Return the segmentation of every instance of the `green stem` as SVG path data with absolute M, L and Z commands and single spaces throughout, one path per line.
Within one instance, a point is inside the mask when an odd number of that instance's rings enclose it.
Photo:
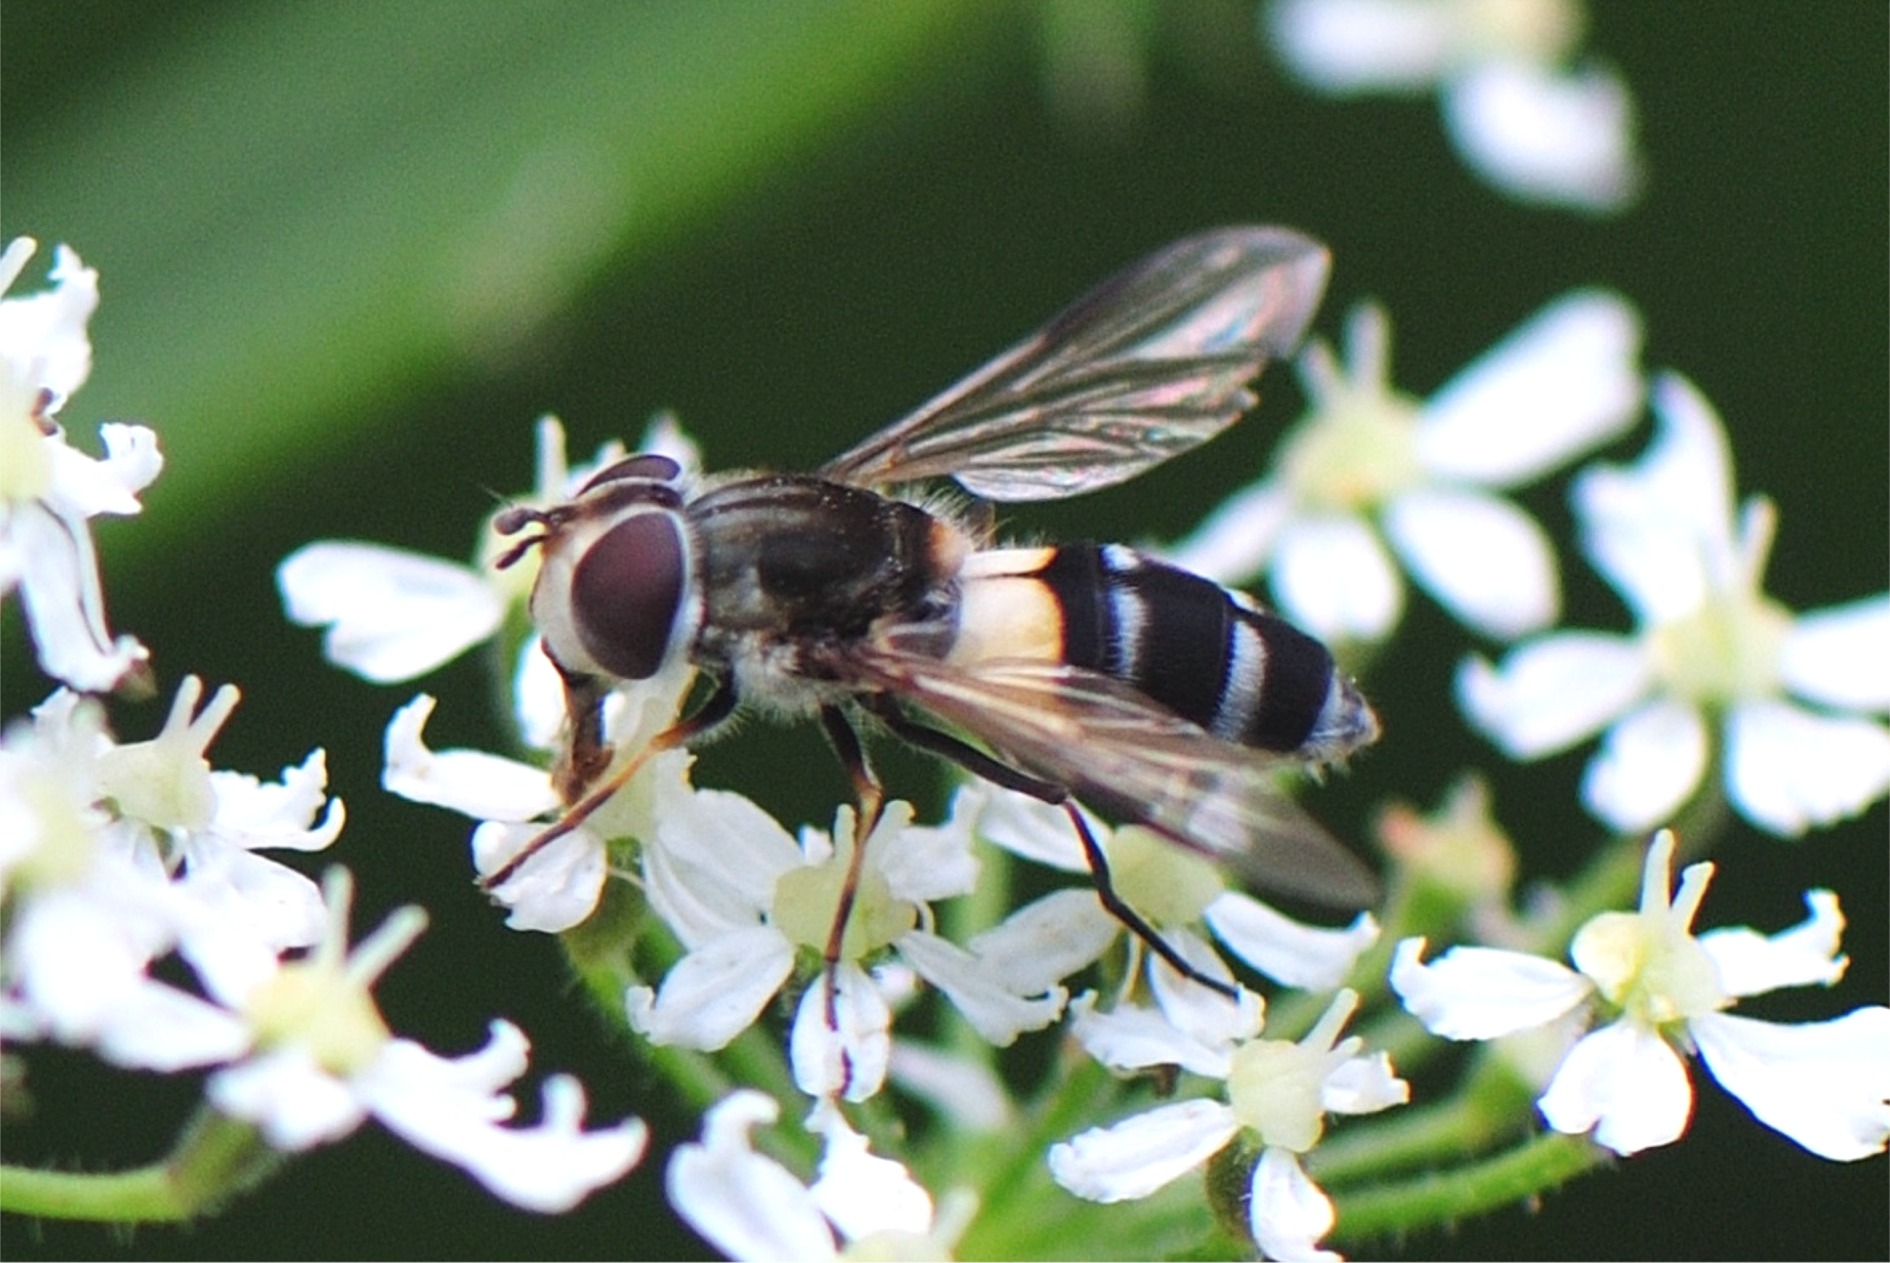
M 211 1211 L 229 1197 L 254 1186 L 280 1166 L 283 1157 L 265 1144 L 252 1126 L 229 1119 L 205 1106 L 186 1129 L 173 1153 L 163 1161 L 130 1171 L 114 1173 L 59 1172 L 9 1165 L 0 1168 L 0 1211 L 46 1218 L 122 1223 L 187 1221 Z
M 1530 1199 L 1608 1161 L 1608 1154 L 1583 1138 L 1543 1132 L 1500 1154 L 1402 1182 L 1336 1195 L 1338 1219 L 1332 1239 L 1350 1242 L 1406 1231 L 1418 1226 L 1444 1224 Z
M 1532 1093 L 1499 1052 L 1485 1048 L 1454 1098 L 1433 1104 L 1412 1107 L 1345 1123 L 1312 1152 L 1308 1164 L 1322 1184 L 1341 1185 L 1388 1172 L 1438 1166 L 1458 1156 L 1482 1152 L 1525 1125 Z

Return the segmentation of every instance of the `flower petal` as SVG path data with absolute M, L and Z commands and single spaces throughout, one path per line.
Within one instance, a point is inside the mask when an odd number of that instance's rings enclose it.
M 206 1097 L 219 1112 L 254 1124 L 274 1149 L 298 1152 L 351 1133 L 367 1115 L 367 1108 L 344 1082 L 322 1071 L 303 1047 L 292 1046 L 229 1066 L 211 1075 L 205 1087 Z
M 1743 816 L 1774 833 L 1787 837 L 1857 814 L 1890 790 L 1890 727 L 1868 719 L 1821 715 L 1781 701 L 1759 700 L 1736 705 L 1727 720 L 1727 790 Z
M 809 1189 L 820 1209 L 850 1242 L 879 1233 L 896 1233 L 922 1236 L 931 1229 L 934 1215 L 931 1197 L 900 1162 L 871 1154 L 866 1137 L 852 1129 L 831 1099 L 818 1102 L 808 1120 L 808 1128 L 827 1140 L 818 1177 Z
M 1419 428 L 1419 454 L 1425 469 L 1437 477 L 1495 487 L 1511 487 L 1530 483 L 1576 455 L 1611 439 L 1632 424 L 1644 389 L 1637 364 L 1642 336 L 1638 314 L 1621 296 L 1601 290 L 1577 290 L 1546 306 L 1450 381 L 1425 404 Z
M 1255 969 L 1286 986 L 1310 990 L 1332 990 L 1347 978 L 1358 958 L 1378 938 L 1379 926 L 1370 913 L 1361 913 L 1349 926 L 1339 929 L 1314 926 L 1294 921 L 1244 892 L 1230 890 L 1217 897 L 1204 912 L 1206 923 L 1222 944 Z
M 810 1191 L 777 1161 L 753 1150 L 749 1132 L 754 1126 L 773 1122 L 779 1114 L 773 1099 L 747 1088 L 731 1094 L 711 1110 L 704 1122 L 702 1143 L 677 1146 L 666 1173 L 667 1196 L 679 1215 L 726 1256 L 734 1260 L 831 1259 L 838 1257 L 833 1233 Z
M 1697 710 L 1683 703 L 1662 698 L 1633 711 L 1610 730 L 1585 772 L 1582 788 L 1583 801 L 1596 816 L 1622 832 L 1649 829 L 1669 818 L 1698 788 L 1707 766 L 1709 751 L 1705 722 Z
M 1396 1076 L 1387 1051 L 1349 1057 L 1326 1076 L 1320 1090 L 1321 1106 L 1330 1114 L 1359 1115 L 1377 1112 L 1410 1101 L 1410 1084 Z
M 1745 927 L 1729 927 L 1702 933 L 1696 940 L 1712 959 L 1726 994 L 1737 997 L 1755 995 L 1790 986 L 1834 984 L 1843 976 L 1849 961 L 1838 954 L 1844 920 L 1835 894 L 1826 890 L 1811 890 L 1803 896 L 1811 915 L 1798 925 L 1769 937 Z
M 1008 1047 L 1022 1032 L 1042 1029 L 1060 1017 L 1068 993 L 1059 985 L 1030 998 L 1010 990 L 1004 977 L 980 958 L 939 936 L 916 930 L 902 935 L 895 943 L 900 954 L 921 976 L 945 993 L 983 1039 L 997 1047 Z
M 1380 90 L 1415 90 L 1427 87 L 1443 73 L 1456 53 L 1457 26 L 1446 6 L 1413 4 L 1401 0 L 1278 0 L 1264 9 L 1264 31 L 1277 54 L 1297 76 L 1315 88 L 1336 94 Z
M 18 588 L 41 670 L 79 692 L 108 692 L 149 656 L 146 648 L 130 635 L 112 637 L 105 623 L 103 593 L 94 544 L 85 521 L 56 513 L 43 504 L 33 503 L 12 506 L 6 520 L 8 550 L 18 565 Z
M 330 660 L 376 683 L 390 683 L 424 674 L 494 634 L 504 615 L 504 603 L 481 573 L 466 566 L 391 547 L 356 541 L 317 541 L 294 552 L 278 566 L 277 580 L 289 619 L 306 626 L 328 625 L 323 648 Z
M 1163 1017 L 1189 1039 L 1209 1048 L 1225 1049 L 1258 1033 L 1263 1022 L 1263 1007 L 1257 995 L 1238 987 L 1237 1000 L 1180 973 L 1166 961 L 1150 952 L 1147 969 L 1150 988 Z M 1232 972 L 1211 945 L 1187 927 L 1174 927 L 1161 932 L 1161 936 L 1198 974 L 1229 986 L 1235 986 Z
M 1559 581 L 1554 557 L 1546 535 L 1533 519 L 1510 502 L 1472 490 L 1418 489 L 1399 495 L 1385 507 L 1382 526 L 1411 576 L 1456 617 L 1485 634 L 1504 641 L 1546 627 L 1556 619 L 1560 604 Z
M 953 812 L 975 813 L 974 832 L 977 836 L 1020 857 L 1067 872 L 1089 872 L 1080 841 L 1064 809 L 1015 791 L 977 784 L 960 790 L 954 800 Z M 1111 831 L 1103 822 L 1091 818 L 1090 826 L 1099 841 L 1109 838 Z
M 977 884 L 979 862 L 972 852 L 970 822 L 954 813 L 940 826 L 913 825 L 911 804 L 896 801 L 887 803 L 873 839 L 869 840 L 869 862 L 875 861 L 893 896 L 909 901 L 927 903 L 971 892 Z
M 1558 71 L 1542 63 L 1518 58 L 1483 62 L 1446 84 L 1443 102 L 1447 128 L 1462 157 L 1499 189 L 1525 202 L 1546 202 L 1599 213 L 1619 210 L 1635 200 L 1643 178 L 1634 148 L 1632 103 L 1624 83 L 1609 70 L 1591 66 L 1577 72 Z
M 1426 939 L 1409 937 L 1397 945 L 1388 980 L 1408 1010 L 1434 1033 L 1453 1040 L 1482 1040 L 1495 1038 L 1550 1023 L 1581 1004 L 1592 992 L 1592 985 L 1580 974 L 1554 961 L 1524 953 L 1470 946 L 1453 947 L 1428 966 L 1420 962 Z
M 803 994 L 790 1035 L 790 1059 L 797 1087 L 812 1097 L 842 1096 L 855 1103 L 872 1097 L 884 1083 L 891 1048 L 891 1011 L 871 978 L 855 964 L 843 962 L 821 972 Z
M 1271 591 L 1289 620 L 1324 640 L 1382 640 L 1396 624 L 1403 610 L 1403 584 L 1379 540 L 1362 520 L 1346 516 L 1298 517 L 1283 531 L 1278 543 L 1271 578 Z
M 1682 1059 L 1656 1034 L 1619 1022 L 1583 1037 L 1570 1052 L 1537 1105 L 1555 1130 L 1577 1135 L 1594 1129 L 1596 1142 L 1624 1156 L 1677 1140 L 1685 1131 L 1692 1110 L 1692 1090 Z
M 437 703 L 435 698 L 421 693 L 395 713 L 385 732 L 382 786 L 389 792 L 412 801 L 445 807 L 477 819 L 515 823 L 530 820 L 557 807 L 559 800 L 544 769 L 480 751 L 461 749 L 435 752 L 426 746 L 422 732 Z
M 1625 712 L 1649 688 L 1653 665 L 1635 642 L 1622 637 L 1590 632 L 1552 633 L 1512 649 L 1497 668 L 1478 656 L 1464 659 L 1457 676 L 1458 701 L 1467 717 L 1513 759 L 1530 760 L 1560 751 L 1592 735 Z
M 1098 1062 L 1118 1070 L 1138 1070 L 1169 1064 L 1210 1077 L 1225 1078 L 1229 1068 L 1229 1049 L 1224 1045 L 1208 1045 L 1181 1030 L 1159 1010 L 1126 1003 L 1104 1012 L 1095 1011 L 1095 993 L 1087 992 L 1072 1002 L 1070 1032 Z M 1247 1034 L 1251 1034 L 1259 1025 L 1256 1005 Z
M 1091 1129 L 1051 1148 L 1048 1162 L 1053 1178 L 1072 1193 L 1089 1200 L 1108 1203 L 1145 1197 L 1206 1162 L 1231 1141 L 1239 1128 L 1231 1109 L 1218 1101 L 1192 1100 L 1157 1107 L 1106 1128 Z
M 658 990 L 634 986 L 625 993 L 628 1017 L 633 1028 L 658 1045 L 675 1045 L 706 1051 L 717 1051 L 754 1023 L 762 1009 L 784 984 L 793 965 L 793 947 L 773 927 L 761 926 L 720 936 L 691 950 L 667 972 Z
M 1008 1088 L 989 1061 L 974 1052 L 962 1055 L 902 1037 L 894 1043 L 890 1060 L 890 1076 L 904 1092 L 926 1103 L 934 1112 L 949 1118 L 954 1127 L 973 1134 L 995 1132 L 1016 1122 L 1019 1113 Z
M 1093 890 L 1071 888 L 1055 891 L 1018 909 L 998 925 L 973 937 L 967 946 L 1017 995 L 1034 995 L 1048 990 L 1067 977 L 1098 959 L 1124 928 L 1101 905 Z
M 1317 1245 L 1331 1231 L 1336 1219 L 1333 1203 L 1305 1173 L 1295 1153 L 1274 1145 L 1263 1150 L 1253 1172 L 1248 1213 L 1249 1230 L 1265 1259 L 1311 1263 L 1336 1263 L 1342 1256 Z
M 1688 1025 L 1701 1055 L 1714 1077 L 1765 1123 L 1819 1156 L 1836 1161 L 1854 1161 L 1884 1152 L 1890 1124 L 1890 1008 L 1868 1006 L 1827 1022 L 1785 1025 L 1717 1013 L 1693 1019 Z
M 488 891 L 493 900 L 509 909 L 506 924 L 514 930 L 558 933 L 580 924 L 596 910 L 607 875 L 607 857 L 603 842 L 581 826 L 545 844 L 502 883 Z M 491 875 L 513 859 L 544 830 L 542 825 L 487 822 L 475 828 L 471 841 L 475 869 L 482 877 Z
M 1724 429 L 1712 407 L 1684 377 L 1665 372 L 1655 379 L 1651 401 L 1659 423 L 1656 438 L 1633 466 L 1594 466 L 1577 477 L 1570 496 L 1583 525 L 1583 547 L 1594 565 L 1627 599 L 1643 625 L 1662 624 L 1695 612 L 1708 597 L 1708 583 L 1730 579 L 1735 554 L 1731 455 Z
M 1786 686 L 1803 699 L 1838 708 L 1880 712 L 1890 711 L 1890 655 L 1882 651 L 1890 641 L 1890 593 L 1806 613 L 1796 618 L 1783 647 L 1779 668 Z
M 543 1214 L 568 1211 L 592 1191 L 619 1178 L 639 1161 L 647 1145 L 647 1130 L 641 1121 L 631 1117 L 609 1128 L 584 1129 L 585 1096 L 580 1083 L 566 1075 L 551 1076 L 543 1086 L 543 1119 L 537 1126 L 511 1127 L 500 1125 L 510 1114 L 511 1098 L 493 1099 L 494 1089 L 444 1087 L 425 1065 L 389 1069 L 367 1089 L 376 1117 L 418 1149 L 459 1166 L 495 1194 L 520 1207 Z

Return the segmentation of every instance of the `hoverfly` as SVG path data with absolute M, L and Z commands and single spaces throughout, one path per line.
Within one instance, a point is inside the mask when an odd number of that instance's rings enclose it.
M 857 732 L 862 717 L 995 783 L 1065 807 L 1087 853 L 1102 901 L 1171 965 L 1211 986 L 1112 891 L 1104 858 L 1074 800 L 1235 864 L 1260 886 L 1334 906 L 1359 907 L 1375 898 L 1371 873 L 1277 790 L 1274 773 L 1284 764 L 1324 766 L 1377 738 L 1378 724 L 1369 706 L 1323 645 L 1236 592 L 1117 544 L 1001 547 L 989 516 L 903 495 L 910 485 L 948 477 L 981 503 L 1056 499 L 1110 486 L 1207 441 L 1255 404 L 1249 385 L 1267 363 L 1295 349 L 1323 291 L 1330 259 L 1320 243 L 1281 227 L 1232 227 L 1183 238 L 1102 283 L 991 363 L 812 474 L 740 472 L 692 482 L 666 455 L 633 455 L 598 472 L 565 504 L 507 509 L 495 524 L 507 536 L 536 527 L 498 561 L 506 567 L 535 547 L 543 558 L 530 609 L 565 683 L 569 737 L 556 774 L 568 812 L 484 883 L 496 887 L 534 851 L 590 814 L 632 775 L 641 758 L 600 780 L 613 758 L 603 740 L 602 703 L 610 688 L 688 662 L 714 682 L 708 698 L 654 741 L 651 750 L 690 743 L 750 701 L 782 715 L 817 715 L 860 796 L 859 843 L 876 823 L 884 795 Z M 843 895 L 827 956 L 836 959 L 851 900 Z

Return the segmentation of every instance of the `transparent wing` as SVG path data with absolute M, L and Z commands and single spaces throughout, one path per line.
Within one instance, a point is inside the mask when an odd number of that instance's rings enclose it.
M 871 682 L 977 737 L 1021 769 L 1068 788 L 1076 798 L 1120 819 L 1142 823 L 1175 841 L 1230 863 L 1257 886 L 1334 907 L 1359 908 L 1377 901 L 1378 882 L 1365 866 L 1281 792 L 1275 779 L 1288 761 L 1219 740 L 1110 677 L 1066 665 L 1024 660 L 982 661 L 973 670 L 923 657 L 873 649 L 857 664 Z
M 868 487 L 948 476 L 986 500 L 1015 501 L 1067 497 L 1123 481 L 1214 436 L 1256 402 L 1248 385 L 1267 363 L 1296 348 L 1323 292 L 1330 260 L 1324 246 L 1296 232 L 1278 227 L 1233 227 L 1184 238 L 1107 280 L 1054 317 L 1044 328 L 928 403 L 822 468 L 821 477 Z

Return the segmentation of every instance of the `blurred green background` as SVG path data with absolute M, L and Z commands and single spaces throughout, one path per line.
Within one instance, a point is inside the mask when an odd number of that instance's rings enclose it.
M 1637 100 L 1650 181 L 1639 207 L 1608 220 L 1510 204 L 1470 176 L 1447 147 L 1433 98 L 1331 102 L 1287 82 L 1257 40 L 1251 3 L 594 3 L 126 4 L 8 0 L 4 34 L 4 233 L 37 235 L 45 248 L 68 241 L 103 275 L 93 378 L 64 414 L 81 447 L 102 418 L 153 424 L 170 460 L 138 520 L 98 528 L 114 623 L 150 645 L 166 697 L 184 672 L 241 684 L 247 700 L 213 752 L 218 765 L 268 775 L 321 744 L 350 823 L 332 856 L 357 871 L 363 928 L 410 899 L 429 907 L 434 927 L 380 988 L 392 1025 L 448 1053 L 474 1046 L 491 1014 L 512 1016 L 535 1040 L 534 1071 L 576 1070 L 602 1118 L 644 1113 L 664 1147 L 695 1130 L 567 989 L 554 943 L 508 932 L 469 884 L 463 821 L 379 793 L 381 728 L 413 689 L 376 689 L 323 664 L 315 634 L 286 629 L 272 581 L 276 561 L 307 539 L 351 535 L 462 557 L 493 497 L 529 486 L 533 418 L 561 414 L 578 457 L 673 407 L 717 465 L 811 466 L 969 370 L 1109 270 L 1180 234 L 1225 221 L 1289 222 L 1329 241 L 1337 264 L 1321 333 L 1367 295 L 1389 306 L 1398 382 L 1427 393 L 1542 303 L 1575 284 L 1618 286 L 1645 315 L 1648 365 L 1685 370 L 1727 418 L 1743 491 L 1768 490 L 1782 511 L 1769 588 L 1800 610 L 1883 590 L 1887 561 L 1886 11 L 1883 5 L 1595 5 L 1588 47 L 1619 65 Z M 370 1126 L 188 1232 L 0 1221 L 6 1257 L 669 1257 L 702 1251 L 661 1207 L 658 1161 L 563 1218 L 517 1214 Z M 1761 1127 L 1703 1079 L 1691 1135 L 1522 1210 L 1374 1249 L 1414 1257 L 1885 1257 L 1885 1162 L 1827 1165 Z M 1703 923 L 1792 924 L 1806 886 L 1832 885 L 1851 916 L 1852 973 L 1835 993 L 1777 998 L 1758 1015 L 1805 1020 L 1885 999 L 1886 821 L 1881 805 L 1858 821 L 1792 844 L 1733 829 Z M 1496 760 L 1449 704 L 1463 633 L 1422 602 L 1368 683 L 1388 719 L 1387 742 L 1320 802 L 1353 835 L 1388 796 L 1431 805 L 1464 764 Z M 35 1056 L 37 1115 L 6 1125 L 6 1159 L 110 1167 L 156 1157 L 195 1098 L 194 1081 L 101 1075 L 80 1056 Z M 1132 539 L 1175 535 L 1256 471 L 1299 400 L 1289 374 L 1278 374 L 1258 415 L 1212 449 L 1107 494 L 1009 515 L 1017 530 Z M 705 754 L 699 779 L 748 789 L 788 820 L 826 820 L 843 782 L 807 764 L 810 734 L 753 726 Z M 1573 804 L 1584 752 L 1500 775 L 1497 804 L 1536 876 L 1573 872 L 1594 829 Z M 476 654 L 422 683 L 446 700 L 428 735 L 438 746 L 499 743 Z M 11 602 L 0 655 L 9 717 L 44 692 Z M 1570 554 L 1565 575 L 1573 624 L 1623 627 L 1619 604 Z M 923 799 L 940 783 L 927 763 L 896 760 L 894 784 Z M 1564 481 L 1524 498 L 1566 540 Z M 127 738 L 154 731 L 162 706 L 120 709 Z

